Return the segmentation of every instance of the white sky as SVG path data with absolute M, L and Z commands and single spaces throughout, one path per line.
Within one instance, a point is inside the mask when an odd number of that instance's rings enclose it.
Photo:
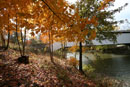
M 114 5 L 114 7 L 111 7 L 111 9 L 116 8 L 122 6 L 126 3 L 128 3 L 128 6 L 123 9 L 120 13 L 117 13 L 114 15 L 116 20 L 123 20 L 128 19 L 126 20 L 130 21 L 130 0 L 115 0 Z M 130 30 L 130 24 L 126 23 L 124 24 L 122 24 L 120 25 L 121 29 L 128 29 L 129 28 Z M 70 3 L 74 3 L 78 0 L 65 0 L 68 1 Z

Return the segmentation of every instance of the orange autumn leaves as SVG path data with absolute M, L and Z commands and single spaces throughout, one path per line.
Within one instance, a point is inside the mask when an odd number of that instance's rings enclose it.
M 97 10 L 102 10 L 107 7 L 108 7 L 108 3 L 116 1 L 114 0 L 104 0 L 100 2 L 100 8 Z
M 94 26 L 98 26 L 98 20 L 96 16 L 94 16 L 90 18 L 81 18 L 79 14 L 79 9 L 74 6 L 75 5 L 70 5 L 64 0 L 4 0 L 0 1 L 0 15 L 4 15 L 5 15 L 9 14 L 5 12 L 8 10 L 5 10 L 2 11 L 1 8 L 5 8 L 9 10 L 11 16 L 10 19 L 13 19 L 14 17 L 14 23 L 15 21 L 16 13 L 20 13 L 18 15 L 18 21 L 20 26 L 29 28 L 32 32 L 31 33 L 32 37 L 38 35 L 33 32 L 40 33 L 41 33 L 42 36 L 41 39 L 43 42 L 48 42 L 48 35 L 45 35 L 50 32 L 51 32 L 51 38 L 56 41 L 63 42 L 63 41 L 74 42 L 84 42 L 88 33 L 88 30 L 86 26 L 88 23 L 88 25 L 90 24 Z M 100 4 L 101 4 L 99 10 L 101 10 L 107 7 L 107 5 L 109 2 L 113 2 L 115 0 L 102 0 Z M 89 40 L 95 39 L 96 35 L 96 31 L 94 30 L 91 31 L 91 37 L 90 35 Z M 2 23 L 3 18 L 4 20 L 4 16 L 0 16 L 1 21 L 0 22 L 0 26 Z M 6 19 L 8 23 L 8 19 L 6 16 L 5 21 Z M 11 27 L 14 27 L 15 23 L 14 25 Z M 22 23 L 19 22 L 23 21 L 22 22 Z M 38 27 L 37 28 L 37 29 L 34 28 Z M 3 13 L 3 11 L 4 11 L 4 14 Z M 26 7 L 25 5 L 26 3 Z M 26 20 L 27 18 L 27 22 Z M 2 29 L 1 27 L 0 29 Z
M 76 52 L 79 48 L 79 46 L 75 45 L 70 48 L 69 49 L 70 52 Z
M 96 31 L 95 30 L 91 30 L 90 34 L 91 32 L 91 34 L 89 38 L 89 40 L 92 40 L 96 38 Z
M 96 29 L 91 29 L 91 30 L 86 27 L 86 25 L 93 25 L 94 27 L 98 26 L 98 18 L 95 16 L 94 16 L 90 18 L 87 17 L 85 18 L 80 17 L 79 13 L 79 9 L 74 7 L 73 5 L 69 5 L 65 2 L 63 2 L 63 0 L 58 0 L 60 1 L 58 2 L 57 0 L 57 2 L 53 1 L 55 2 L 54 6 L 50 1 L 47 1 L 47 2 L 50 6 L 56 13 L 59 12 L 57 15 L 59 16 L 59 18 L 57 17 L 53 14 L 50 15 L 54 15 L 54 19 L 50 21 L 47 21 L 48 26 L 43 29 L 48 30 L 50 26 L 51 27 L 56 28 L 54 29 L 53 29 L 53 32 L 55 32 L 53 35 L 53 40 L 55 40 L 57 42 L 84 42 L 86 39 L 86 37 L 89 33 L 90 34 L 88 38 L 87 39 L 88 40 L 92 40 L 96 38 Z M 102 0 L 100 4 L 100 9 L 97 10 L 102 10 L 106 8 L 107 7 L 109 2 L 113 2 L 115 0 Z M 72 14 L 68 12 L 70 11 L 67 11 L 68 7 L 71 11 L 74 10 L 74 13 Z M 75 46 L 70 49 L 71 51 L 75 51 L 77 49 Z M 44 38 L 44 35 L 42 41 L 44 42 L 48 41 L 46 39 L 47 37 L 45 36 Z M 56 6 L 61 7 L 63 8 L 58 10 L 55 8 L 53 7 L 57 7 Z M 63 5 L 58 4 L 61 3 L 59 2 L 62 1 L 62 4 Z M 50 23 L 53 21 L 54 25 Z M 50 30 L 51 33 L 52 31 L 52 30 Z M 50 12 L 52 11 L 47 11 Z M 60 12 L 58 11 L 60 10 Z M 46 19 L 45 17 L 44 19 Z M 46 26 L 45 24 L 44 26 Z M 59 19 L 60 18 L 62 19 Z
M 69 64 L 75 67 L 79 65 L 79 63 L 77 59 L 73 57 L 70 57 L 68 60 Z
M 79 50 L 79 46 L 77 45 L 75 45 L 69 48 L 70 53 L 71 52 L 77 52 L 75 51 Z M 83 47 L 82 50 L 82 52 L 84 52 L 88 49 L 84 47 Z

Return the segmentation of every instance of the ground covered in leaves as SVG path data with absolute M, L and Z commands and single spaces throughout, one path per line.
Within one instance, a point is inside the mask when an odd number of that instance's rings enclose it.
M 95 83 L 90 80 L 89 80 L 75 68 L 69 65 L 67 61 L 68 60 L 59 59 L 55 57 L 55 62 L 56 64 L 51 63 L 49 59 L 49 56 L 37 55 L 31 53 L 29 54 L 30 58 L 30 63 L 25 65 L 26 64 L 19 64 L 17 61 L 18 56 L 19 58 L 19 53 L 16 51 L 9 49 L 11 50 L 9 50 L 5 52 L 1 52 L 0 55 L 0 87 L 95 87 Z

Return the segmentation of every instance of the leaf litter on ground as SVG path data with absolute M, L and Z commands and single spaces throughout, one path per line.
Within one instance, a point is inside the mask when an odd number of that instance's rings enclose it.
M 64 59 L 59 59 L 55 57 L 54 56 L 55 64 L 51 63 L 49 56 L 45 55 L 38 55 L 31 53 L 30 54 L 30 64 L 19 64 L 17 61 L 18 56 L 19 58 L 18 52 L 11 49 L 7 50 L 9 51 L 1 52 L 0 55 L 5 55 L 5 58 L 3 59 L 0 58 L 0 87 L 95 87 L 95 83 L 90 80 L 82 74 L 75 68 L 74 67 L 69 65 L 67 61 Z

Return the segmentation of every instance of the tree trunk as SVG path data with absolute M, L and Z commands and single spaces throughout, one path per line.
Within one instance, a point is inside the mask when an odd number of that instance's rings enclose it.
M 22 30 L 20 30 L 21 36 L 21 43 L 22 47 L 21 49 L 23 57 L 24 56 L 23 52 L 22 48 L 23 49 L 23 46 L 24 42 Z
M 10 21 L 9 23 L 9 17 L 10 17 L 8 13 L 8 38 L 7 45 L 5 49 L 6 50 L 8 50 L 10 41 L 10 32 L 9 25 Z
M 10 41 L 10 31 L 8 31 L 8 38 L 7 45 L 5 49 L 6 50 L 8 50 Z
M 25 55 L 25 51 L 26 41 L 26 27 L 24 33 L 24 38 L 23 49 L 23 55 Z
M 83 72 L 82 67 L 82 42 L 80 42 L 79 45 L 80 46 L 79 53 L 79 69 L 82 73 Z
M 63 45 L 61 41 L 61 51 L 60 49 L 61 53 L 61 58 L 63 58 Z
M 20 43 L 18 37 L 18 32 L 17 19 L 17 13 L 16 15 L 16 37 L 18 44 L 21 57 L 22 55 L 23 57 L 22 52 L 22 51 L 20 47 Z
M 66 53 L 65 49 L 66 43 L 64 41 L 63 48 L 63 58 L 66 58 Z
M 5 39 L 2 31 L 1 34 L 1 35 L 2 47 L 5 47 Z
M 51 47 L 52 45 L 51 49 L 52 47 L 51 52 L 51 59 L 54 63 L 53 54 L 53 35 L 52 38 L 52 43 Z
M 49 46 L 50 58 L 51 62 L 54 63 L 52 50 L 51 47 L 51 32 L 49 30 Z

